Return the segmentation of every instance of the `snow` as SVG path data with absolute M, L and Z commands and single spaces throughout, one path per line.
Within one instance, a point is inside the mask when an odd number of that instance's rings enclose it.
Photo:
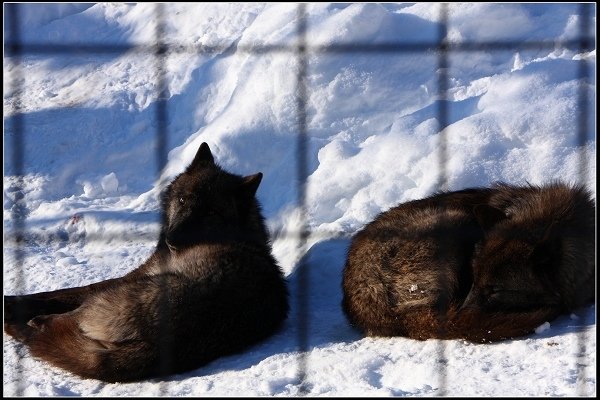
M 392 205 L 429 195 L 439 188 L 438 59 L 434 52 L 348 53 L 308 52 L 306 222 L 312 233 L 303 249 L 296 239 L 305 214 L 298 206 L 296 156 L 298 104 L 296 94 L 297 55 L 291 51 L 249 53 L 250 46 L 297 43 L 297 3 L 177 4 L 164 5 L 165 44 L 216 46 L 214 52 L 172 51 L 165 62 L 168 160 L 159 175 L 156 157 L 157 60 L 152 52 L 121 51 L 113 54 L 23 55 L 20 65 L 11 57 L 4 57 L 4 294 L 22 294 L 83 285 L 122 275 L 139 265 L 152 252 L 159 226 L 158 194 L 171 179 L 188 165 L 201 142 L 207 142 L 223 168 L 242 175 L 264 173 L 258 196 L 273 237 L 273 251 L 287 277 L 292 295 L 290 315 L 281 332 L 242 353 L 222 358 L 196 370 L 167 379 L 114 385 L 80 378 L 31 358 L 23 347 L 4 334 L 4 396 L 294 396 L 299 394 L 338 396 L 596 396 L 596 310 L 594 304 L 544 324 L 528 337 L 492 344 L 398 338 L 366 338 L 349 326 L 341 310 L 341 276 L 350 235 Z M 538 184 L 555 179 L 584 183 L 596 195 L 595 112 L 586 120 L 587 144 L 577 148 L 579 88 L 586 90 L 589 111 L 595 110 L 595 50 L 583 54 L 558 47 L 449 53 L 447 109 L 447 185 L 450 190 L 500 181 Z M 156 4 L 104 3 L 100 4 L 28 4 L 23 6 L 21 38 L 27 43 L 48 44 L 153 45 L 155 38 Z M 438 40 L 439 4 L 338 4 L 308 3 L 307 44 L 317 46 L 336 44 L 424 43 Z M 452 42 L 555 40 L 577 39 L 580 23 L 579 4 L 449 4 L 448 40 Z M 21 106 L 24 144 L 23 182 L 15 174 L 15 106 Z M 12 236 L 17 215 L 24 215 L 25 239 L 18 248 Z M 298 310 L 301 293 L 308 295 L 307 325 Z M 299 289 L 299 268 L 307 268 L 308 292 Z M 23 91 L 17 96 L 10 76 L 23 76 Z M 579 73 L 583 59 L 593 75 L 582 82 Z M 299 337 L 307 335 L 306 353 L 301 351 Z M 307 365 L 303 383 L 298 368 Z

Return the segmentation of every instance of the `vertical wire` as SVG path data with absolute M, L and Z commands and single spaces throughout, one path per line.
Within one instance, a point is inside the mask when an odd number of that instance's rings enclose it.
M 298 3 L 297 16 L 298 21 L 297 28 L 298 44 L 296 52 L 298 64 L 296 95 L 298 131 L 296 145 L 297 202 L 300 215 L 300 221 L 298 247 L 298 251 L 301 256 L 297 269 L 298 289 L 297 297 L 298 311 L 298 338 L 299 350 L 298 371 L 299 393 L 304 396 L 308 390 L 306 381 L 309 322 L 308 313 L 309 273 L 308 269 L 309 265 L 303 255 L 306 248 L 306 244 L 309 233 L 307 218 L 306 201 L 307 167 L 307 117 L 306 113 L 307 95 L 306 81 L 307 71 L 306 36 L 307 25 L 306 16 L 306 4 Z
M 164 3 L 156 3 L 155 8 L 156 25 L 155 30 L 155 56 L 157 79 L 157 90 L 158 94 L 155 106 L 156 132 L 156 141 L 155 154 L 157 181 L 159 180 L 166 161 L 167 130 L 168 114 L 167 105 L 166 58 L 167 47 L 164 43 L 165 30 L 164 25 Z M 165 267 L 161 262 L 160 266 L 161 272 L 159 280 L 160 285 L 159 328 L 159 351 L 160 375 L 166 375 L 172 372 L 174 364 L 172 335 L 170 333 L 169 326 L 172 312 L 169 301 L 169 289 L 165 273 Z M 169 382 L 161 379 L 159 386 L 159 395 L 164 396 Z M 165 222 L 164 210 L 159 206 L 160 218 L 163 227 Z
M 159 177 L 166 162 L 167 137 L 168 133 L 167 128 L 168 115 L 167 104 L 167 93 L 166 70 L 167 45 L 165 45 L 164 40 L 165 29 L 164 28 L 164 3 L 157 3 L 155 8 L 157 21 L 156 24 L 155 39 L 156 41 L 155 48 L 158 98 L 156 104 L 156 121 L 157 125 L 156 136 L 156 157 L 157 177 Z
M 439 170 L 438 181 L 438 190 L 447 190 L 448 185 L 447 166 L 447 136 L 446 127 L 448 120 L 448 106 L 447 101 L 448 79 L 448 46 L 446 41 L 448 17 L 448 8 L 446 3 L 440 3 L 440 20 L 438 26 L 438 77 L 437 81 L 438 87 L 438 95 L 439 99 L 437 109 L 437 118 L 440 129 L 439 134 L 439 145 L 438 166 Z
M 578 64 L 578 108 L 577 145 L 579 149 L 579 180 L 581 184 L 587 183 L 588 165 L 586 146 L 588 139 L 588 117 L 589 113 L 588 104 L 588 94 L 589 64 L 586 58 L 582 58 Z M 589 4 L 584 3 L 580 5 L 579 34 L 579 53 L 582 54 L 589 50 L 590 46 L 588 35 L 589 33 Z
M 448 121 L 448 104 L 447 100 L 448 80 L 448 47 L 446 39 L 447 35 L 448 13 L 448 8 L 446 3 L 441 3 L 438 30 L 438 77 L 437 81 L 438 87 L 438 96 L 437 117 L 440 130 L 438 134 L 439 146 L 438 166 L 439 172 L 437 190 L 442 191 L 448 189 L 447 163 L 448 159 L 447 150 L 447 132 L 446 128 Z M 437 393 L 438 396 L 445 396 L 447 389 L 447 367 L 448 361 L 446 357 L 446 340 L 440 339 L 438 343 L 438 363 L 439 389 Z M 439 306 L 439 311 L 437 316 L 439 324 L 440 336 L 444 336 L 446 313 L 449 298 L 440 298 Z M 443 259 L 438 261 L 445 262 Z
M 16 189 L 15 202 L 12 207 L 11 213 L 12 227 L 16 243 L 14 256 L 16 268 L 16 287 L 21 289 L 25 288 L 24 263 L 24 251 L 22 247 L 23 241 L 25 213 L 24 182 L 24 121 L 22 98 L 24 76 L 22 72 L 22 51 L 20 29 L 20 7 L 18 3 L 6 4 L 6 8 L 11 38 L 12 68 L 10 81 L 14 102 L 14 113 L 11 119 L 13 135 L 12 142 L 12 162 L 16 179 L 15 185 Z M 16 396 L 22 396 L 24 391 L 24 383 L 22 367 L 22 357 L 18 354 L 17 383 Z M 19 307 L 15 310 L 16 314 L 23 312 Z
M 579 177 L 579 183 L 587 187 L 588 177 L 588 159 L 586 146 L 588 139 L 588 119 L 589 113 L 588 100 L 588 81 L 590 76 L 589 65 L 587 59 L 582 57 L 578 63 L 578 88 L 577 111 L 577 138 Z M 586 312 L 584 311 L 581 317 L 581 330 L 576 334 L 577 342 L 577 348 L 575 358 L 577 373 L 576 386 L 575 390 L 578 396 L 585 396 L 586 368 L 586 360 L 578 361 L 579 358 L 585 356 L 588 341 L 587 334 L 585 327 Z M 590 46 L 588 35 L 589 33 L 589 23 L 590 5 L 586 3 L 581 3 L 579 9 L 580 13 L 579 24 L 579 49 L 578 53 L 582 55 L 589 50 Z

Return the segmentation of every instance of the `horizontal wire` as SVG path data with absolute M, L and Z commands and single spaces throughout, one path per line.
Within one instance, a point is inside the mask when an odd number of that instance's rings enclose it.
M 401 43 L 386 42 L 380 43 L 345 43 L 322 45 L 305 45 L 302 50 L 311 53 L 331 53 L 335 54 L 344 53 L 352 54 L 359 53 L 407 53 L 436 51 L 457 52 L 537 50 L 562 48 L 589 51 L 595 49 L 595 38 L 579 38 L 581 39 L 521 41 L 516 40 L 475 42 L 449 42 L 441 44 L 437 42 L 423 42 Z M 207 45 L 186 45 L 165 43 L 158 45 L 136 44 L 82 44 L 24 43 L 17 43 L 10 41 L 4 44 L 5 56 L 48 55 L 78 55 L 119 54 L 127 52 L 152 56 L 168 53 L 182 53 L 206 55 L 223 53 L 231 48 L 232 44 L 219 46 Z M 261 45 L 235 45 L 236 52 L 259 54 L 272 53 L 298 53 L 298 45 L 278 44 L 263 44 Z
M 101 242 L 112 243 L 119 242 L 131 244 L 136 243 L 153 243 L 157 242 L 160 231 L 158 230 L 139 232 L 133 232 L 129 231 L 125 231 L 92 233 L 57 231 L 40 233 L 38 232 L 21 232 L 17 233 L 8 231 L 4 231 L 4 245 L 33 243 L 37 244 L 41 243 L 50 244 L 57 243 L 74 244 L 92 242 Z M 347 239 L 352 237 L 357 232 L 343 232 L 318 229 L 312 230 L 308 228 L 305 230 L 276 230 L 271 233 L 271 240 L 290 239 Z

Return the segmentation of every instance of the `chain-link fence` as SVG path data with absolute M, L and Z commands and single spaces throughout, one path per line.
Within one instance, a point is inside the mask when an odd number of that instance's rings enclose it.
M 307 121 L 307 105 L 310 93 L 309 76 L 309 57 L 314 54 L 343 55 L 368 54 L 373 56 L 410 53 L 435 55 L 437 59 L 437 104 L 436 117 L 439 128 L 438 174 L 437 189 L 442 190 L 448 189 L 448 151 L 446 129 L 448 122 L 448 100 L 450 56 L 483 52 L 569 49 L 580 54 L 595 49 L 595 38 L 589 37 L 590 26 L 595 14 L 595 7 L 588 3 L 579 4 L 578 37 L 561 41 L 553 40 L 528 40 L 448 41 L 449 17 L 448 4 L 439 4 L 437 40 L 405 43 L 401 38 L 393 42 L 314 45 L 307 40 L 307 33 L 312 28 L 308 25 L 307 4 L 297 4 L 296 44 L 237 46 L 235 51 L 255 55 L 274 53 L 293 54 L 297 59 L 298 70 L 296 80 L 297 131 L 295 155 L 296 177 L 298 183 L 296 205 L 300 212 L 300 221 L 296 231 L 280 233 L 296 238 L 299 255 L 306 253 L 308 237 L 332 237 L 331 233 L 311 229 L 307 215 L 308 141 L 310 133 Z M 122 44 L 114 45 L 97 43 L 70 45 L 25 42 L 21 40 L 23 30 L 28 28 L 21 23 L 20 3 L 5 4 L 5 32 L 9 33 L 9 40 L 4 43 L 5 56 L 17 67 L 28 56 L 49 57 L 119 55 L 127 52 L 143 57 L 153 57 L 158 79 L 155 86 L 158 94 L 154 107 L 156 131 L 155 175 L 159 178 L 166 164 L 167 156 L 170 118 L 167 103 L 168 96 L 166 63 L 169 56 L 177 53 L 204 54 L 227 52 L 228 46 L 184 45 L 165 42 L 165 4 L 155 4 L 155 42 L 151 44 Z M 16 186 L 23 186 L 25 158 L 25 120 L 22 110 L 22 95 L 27 89 L 21 68 L 13 68 L 7 78 L 12 97 L 14 113 L 10 118 L 12 139 L 5 152 L 11 152 L 12 171 L 19 181 Z M 578 78 L 580 86 L 577 102 L 578 124 L 573 130 L 579 149 L 579 169 L 580 183 L 588 182 L 587 158 L 585 148 L 590 139 L 587 123 L 590 111 L 588 91 L 585 86 L 591 79 L 590 62 L 583 57 L 578 64 Z M 292 294 L 297 300 L 297 319 L 300 327 L 298 337 L 299 355 L 299 382 L 305 382 L 307 366 L 306 354 L 309 349 L 309 298 L 311 290 L 308 274 L 310 267 L 303 258 L 297 267 L 298 291 Z M 16 200 L 11 212 L 12 229 L 9 234 L 19 244 L 27 233 L 23 214 L 25 198 Z M 446 375 L 443 361 L 438 372 L 440 395 L 445 395 Z M 14 256 L 17 265 L 23 265 L 25 252 L 17 246 Z M 578 364 L 578 382 L 583 382 L 586 371 L 583 365 Z M 449 356 L 445 352 L 445 343 L 440 341 L 439 357 L 446 360 Z M 583 348 L 588 339 L 583 332 L 579 336 L 579 347 Z M 107 240 L 104 236 L 88 236 L 86 240 Z M 17 280 L 17 286 L 23 287 L 24 278 L 21 274 Z M 162 393 L 169 382 L 162 382 Z M 300 393 L 305 393 L 305 389 L 300 383 Z M 20 376 L 21 380 L 26 381 L 28 376 Z

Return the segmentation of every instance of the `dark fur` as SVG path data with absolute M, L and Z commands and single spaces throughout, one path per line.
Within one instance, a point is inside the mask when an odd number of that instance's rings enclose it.
M 5 331 L 27 345 L 33 355 L 86 378 L 94 378 L 110 382 L 139 380 L 192 370 L 224 355 L 235 353 L 273 334 L 287 316 L 288 306 L 286 282 L 272 255 L 264 222 L 255 194 L 263 174 L 242 177 L 228 173 L 215 164 L 208 145 L 203 143 L 191 165 L 170 184 L 163 196 L 164 221 L 156 250 L 143 265 L 125 276 L 82 287 L 29 295 L 4 297 Z
M 381 214 L 354 237 L 350 247 L 343 277 L 343 309 L 351 323 L 370 336 L 405 336 L 418 339 L 439 338 L 462 338 L 473 341 L 495 341 L 527 334 L 545 321 L 594 300 L 594 205 L 585 189 L 557 184 L 540 187 L 528 186 L 518 187 L 501 184 L 492 187 L 437 194 L 428 198 L 402 204 Z
M 496 337 L 503 338 L 516 336 L 520 332 L 530 332 L 543 323 L 595 300 L 595 205 L 589 192 L 580 186 L 570 187 L 559 182 L 542 187 L 530 186 L 518 188 L 512 188 L 506 185 L 498 185 L 498 193 L 492 197 L 489 205 L 476 207 L 474 211 L 485 232 L 485 240 L 476 249 L 472 265 L 474 278 L 473 286 L 462 307 L 465 313 L 501 314 L 508 320 L 519 317 L 519 322 L 503 329 L 488 326 L 480 334 L 482 340 L 490 340 Z

